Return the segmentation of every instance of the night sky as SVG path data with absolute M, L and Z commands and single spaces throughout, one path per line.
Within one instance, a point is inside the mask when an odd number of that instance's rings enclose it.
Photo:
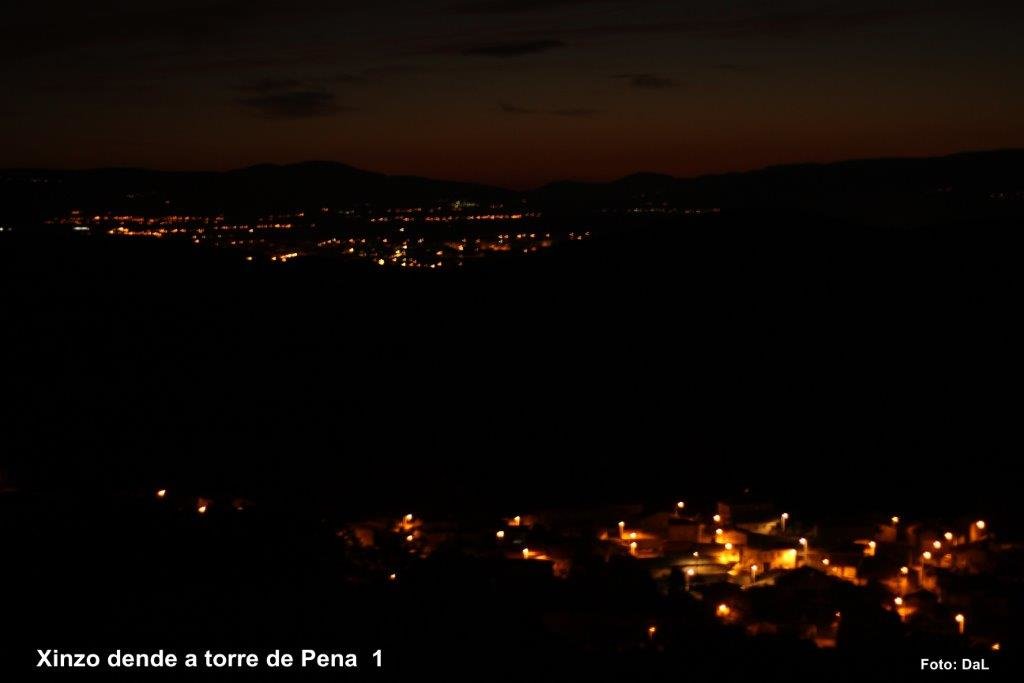
M 746 169 L 776 163 L 894 155 L 931 155 L 963 150 L 1024 146 L 1024 4 L 1019 2 L 778 0 L 774 2 L 687 0 L 379 0 L 370 3 L 327 0 L 160 0 L 144 3 L 121 0 L 13 0 L 0 23 L 0 167 L 87 167 L 125 165 L 175 169 L 227 169 L 255 163 L 331 159 L 373 170 L 527 187 L 562 178 L 609 179 L 642 170 L 684 175 Z

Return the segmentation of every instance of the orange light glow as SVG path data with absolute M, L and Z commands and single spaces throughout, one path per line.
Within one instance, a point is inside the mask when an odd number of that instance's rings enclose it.
M 505 532 L 502 530 L 498 530 L 496 533 L 496 537 L 499 541 L 505 537 Z
M 722 603 L 718 605 L 716 611 L 717 615 L 721 617 L 727 617 L 731 612 L 730 608 L 726 603 Z
M 976 528 L 980 530 L 984 530 L 986 527 L 986 522 L 982 520 L 978 520 L 975 524 Z
M 937 550 L 941 549 L 942 545 L 940 541 L 937 540 L 932 543 L 933 549 Z
M 165 498 L 167 493 L 166 489 L 161 489 L 157 491 L 156 492 L 156 497 L 161 499 Z
M 925 560 L 931 560 L 932 558 L 932 554 L 930 551 L 926 551 L 922 553 L 922 558 Z

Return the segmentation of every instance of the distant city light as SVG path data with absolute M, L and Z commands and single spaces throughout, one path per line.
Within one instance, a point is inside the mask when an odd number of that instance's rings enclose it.
M 496 535 L 497 539 L 502 540 L 505 536 L 505 531 L 503 530 L 497 530 Z
M 984 530 L 986 527 L 986 522 L 982 520 L 978 520 L 975 524 L 976 528 L 980 530 Z
M 156 491 L 156 497 L 161 499 L 165 498 L 167 494 L 167 490 L 165 489 L 160 489 Z

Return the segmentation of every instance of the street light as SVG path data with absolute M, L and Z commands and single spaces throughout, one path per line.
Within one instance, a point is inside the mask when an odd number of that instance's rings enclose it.
M 685 507 L 685 503 L 684 501 L 680 501 L 676 503 L 676 509 L 682 511 Z
M 924 551 L 922 554 L 922 558 L 927 561 L 930 561 L 932 558 L 932 553 L 929 551 Z
M 656 632 L 657 630 L 656 626 L 652 625 L 648 627 L 647 632 L 649 639 L 653 640 Z
M 940 550 L 942 545 L 940 541 L 937 540 L 932 543 L 933 548 L 936 550 Z
M 523 547 L 522 552 L 523 559 L 528 559 L 529 557 L 530 551 L 528 547 Z
M 803 560 L 806 565 L 807 560 L 808 550 L 808 540 L 802 536 L 798 541 L 801 546 L 803 550 Z
M 756 580 L 756 576 L 759 568 L 757 564 L 752 564 L 750 567 L 751 576 L 751 580 L 754 581 Z
M 623 535 L 625 526 L 625 522 L 620 520 L 617 524 L 619 531 L 620 539 Z
M 960 613 L 955 615 L 954 619 L 958 626 L 958 630 L 960 635 L 964 635 L 965 630 L 965 626 L 966 620 L 964 615 Z
M 945 532 L 944 537 L 947 541 L 952 542 L 954 537 L 953 533 L 949 531 Z
M 496 538 L 499 540 L 504 539 L 505 535 L 505 534 L 504 530 L 498 530 L 496 533 Z
M 156 497 L 160 499 L 161 499 L 165 498 L 167 493 L 166 489 L 161 489 L 157 491 L 156 492 Z
M 631 555 L 636 556 L 637 554 L 638 549 L 638 545 L 636 541 L 632 541 L 629 545 L 629 550 Z
M 722 518 L 720 514 L 715 514 L 712 518 L 715 523 L 720 523 Z M 982 528 L 984 527 L 979 527 Z
M 789 518 L 789 513 L 784 512 L 780 515 L 781 525 L 781 529 L 784 534 L 786 527 L 786 522 Z

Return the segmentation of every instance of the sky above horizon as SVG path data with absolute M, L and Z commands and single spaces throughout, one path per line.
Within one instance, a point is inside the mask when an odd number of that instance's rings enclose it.
M 0 27 L 0 167 L 57 167 L 139 166 L 166 169 L 227 169 L 258 163 L 329 159 L 376 171 L 527 187 L 558 179 L 604 180 L 643 170 L 685 176 L 786 163 L 864 157 L 942 154 L 961 150 L 1024 147 L 1024 7 L 1018 2 L 965 3 L 952 0 L 853 3 L 828 0 L 710 2 L 706 0 L 380 0 L 371 3 L 322 0 L 161 0 L 145 3 L 116 0 L 15 0 Z

